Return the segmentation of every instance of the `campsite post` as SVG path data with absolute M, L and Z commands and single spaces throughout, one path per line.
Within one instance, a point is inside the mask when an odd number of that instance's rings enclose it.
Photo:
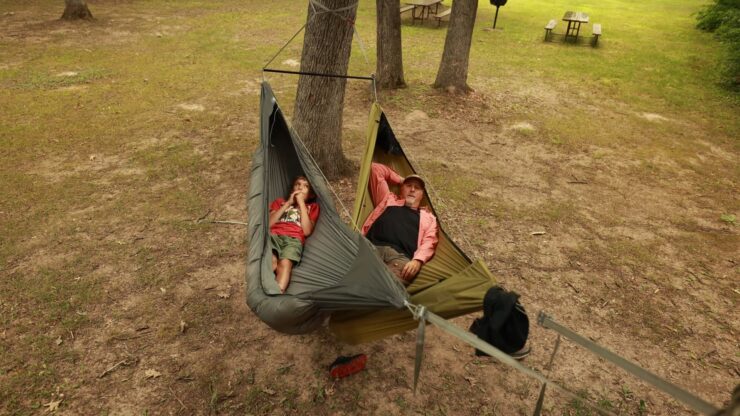
M 497 28 L 496 27 L 497 17 L 498 15 L 499 7 L 504 6 L 507 2 L 507 0 L 490 0 L 490 3 L 495 6 L 496 6 L 496 10 L 493 25 L 493 29 Z

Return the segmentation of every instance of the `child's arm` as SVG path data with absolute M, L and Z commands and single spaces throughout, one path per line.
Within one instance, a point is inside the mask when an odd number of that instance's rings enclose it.
M 314 228 L 315 222 L 310 218 L 307 206 L 305 200 L 306 195 L 303 193 L 298 193 L 295 198 L 298 204 L 300 211 L 301 225 L 305 238 L 312 234 Z
M 288 200 L 279 205 L 279 199 L 274 201 L 271 207 L 269 219 L 269 227 L 271 227 L 278 222 L 281 217 L 285 212 L 292 204 L 295 199 L 295 193 L 293 193 Z

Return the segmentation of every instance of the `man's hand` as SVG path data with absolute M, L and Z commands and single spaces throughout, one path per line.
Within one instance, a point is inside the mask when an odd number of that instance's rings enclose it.
M 401 276 L 404 280 L 409 281 L 416 277 L 420 270 L 422 265 L 421 261 L 417 260 L 412 260 L 405 264 L 401 272 Z

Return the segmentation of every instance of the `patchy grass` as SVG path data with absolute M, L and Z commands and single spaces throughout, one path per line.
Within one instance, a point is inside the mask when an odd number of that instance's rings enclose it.
M 85 84 L 89 84 L 105 77 L 105 72 L 94 69 L 90 69 L 80 73 L 72 71 L 55 74 L 49 74 L 45 72 L 38 73 L 16 74 L 11 75 L 12 82 L 9 88 L 14 88 L 31 90 L 69 88 L 73 86 L 80 87 Z
M 305 20 L 306 3 L 169 1 L 90 3 L 96 22 L 58 23 L 61 7 L 56 0 L 0 3 L 0 355 L 0 413 L 29 414 L 45 411 L 43 405 L 64 396 L 60 410 L 78 414 L 113 413 L 253 414 L 408 413 L 529 413 L 528 384 L 498 366 L 477 364 L 472 374 L 456 341 L 434 336 L 435 355 L 427 361 L 445 372 L 431 374 L 417 397 L 408 389 L 412 336 L 371 343 L 371 368 L 341 383 L 327 380 L 325 365 L 346 352 L 325 333 L 296 337 L 281 336 L 258 322 L 243 304 L 245 239 L 242 228 L 195 222 L 196 218 L 243 219 L 249 159 L 257 140 L 260 69 Z M 535 1 L 505 5 L 499 16 L 499 30 L 485 31 L 496 9 L 481 2 L 472 47 L 469 82 L 475 93 L 455 98 L 431 89 L 447 32 L 432 25 L 403 25 L 406 90 L 381 93 L 381 100 L 400 136 L 436 190 L 435 204 L 446 227 L 473 252 L 481 252 L 504 284 L 521 292 L 529 310 L 546 309 L 567 318 L 570 324 L 633 357 L 651 353 L 648 363 L 717 403 L 727 399 L 737 356 L 732 338 L 737 329 L 731 317 L 739 298 L 732 291 L 736 273 L 738 145 L 737 98 L 718 87 L 713 65 L 720 50 L 710 36 L 694 29 L 693 15 L 702 2 L 661 0 L 647 5 L 608 0 L 596 4 Z M 541 42 L 544 23 L 569 8 L 585 11 L 605 28 L 599 49 Z M 601 380 L 610 394 L 585 393 L 602 407 L 628 414 L 678 414 L 685 409 L 619 390 L 625 378 Z M 347 97 L 345 147 L 353 158 L 362 146 L 367 105 L 367 85 L 352 82 Z M 361 2 L 356 26 L 364 44 L 354 44 L 350 73 L 374 72 L 374 2 Z M 292 112 L 295 77 L 269 75 L 285 111 Z M 565 351 L 561 368 L 605 374 L 603 362 L 585 370 L 579 356 Z M 283 68 L 285 59 L 300 59 L 300 35 L 270 66 Z M 421 130 L 403 117 L 414 109 L 430 116 Z M 555 401 L 568 414 L 588 414 L 580 402 Z M 536 342 L 530 364 L 541 368 L 548 359 Z M 585 375 L 574 387 L 590 389 L 594 379 Z M 533 226 L 548 230 L 544 236 L 530 236 Z M 144 378 L 147 369 L 157 369 L 161 377 Z M 703 350 L 710 337 L 717 352 Z M 699 357 L 700 375 L 690 357 Z

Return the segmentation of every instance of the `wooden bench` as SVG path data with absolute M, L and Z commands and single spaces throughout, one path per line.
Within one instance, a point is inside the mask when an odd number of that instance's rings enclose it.
M 449 16 L 451 12 L 451 8 L 439 12 L 432 16 L 437 20 L 438 27 L 440 26 L 442 19 Z
M 414 9 L 416 7 L 413 5 L 408 5 L 406 6 L 402 6 L 400 9 L 400 13 L 403 14 L 403 13 Z
M 547 41 L 551 39 L 552 37 L 552 31 L 555 27 L 557 23 L 558 22 L 554 19 L 553 19 L 549 21 L 545 27 L 545 39 L 543 40 Z
M 596 48 L 598 41 L 598 39 L 601 35 L 601 24 L 598 24 L 594 23 L 592 27 L 593 38 L 592 39 L 592 46 Z

